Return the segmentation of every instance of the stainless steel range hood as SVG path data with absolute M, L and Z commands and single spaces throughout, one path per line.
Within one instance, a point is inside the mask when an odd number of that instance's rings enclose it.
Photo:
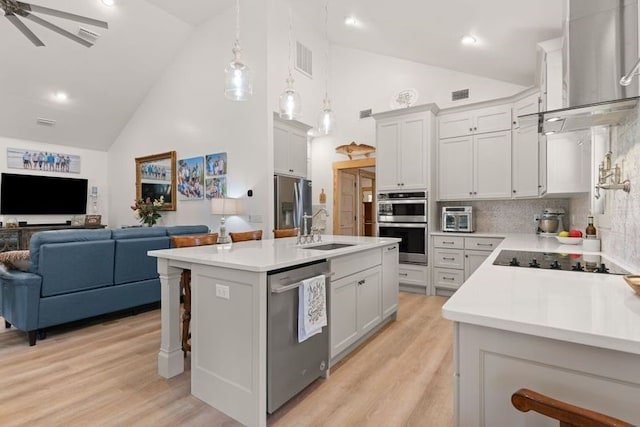
M 620 124 L 625 118 L 638 104 L 639 87 L 638 78 L 633 78 L 629 86 L 620 85 L 620 78 L 633 68 L 638 58 L 638 0 L 566 0 L 563 45 L 563 103 L 565 108 L 520 117 L 521 125 L 538 124 L 540 133 L 547 134 L 585 130 L 595 126 Z

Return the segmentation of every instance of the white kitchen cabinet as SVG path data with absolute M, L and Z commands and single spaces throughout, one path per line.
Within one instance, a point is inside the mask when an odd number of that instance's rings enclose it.
M 442 114 L 439 118 L 439 139 L 499 131 L 510 130 L 512 116 L 510 103 L 502 105 L 480 108 L 461 112 Z
M 539 197 L 539 136 L 537 126 L 533 126 L 521 127 L 513 130 L 512 141 L 512 196 L 514 199 L 521 198 Z
M 331 282 L 330 327 L 331 358 L 335 357 L 350 346 L 380 323 L 382 319 L 381 302 L 381 268 L 378 266 Z
M 399 287 L 399 248 L 397 244 L 382 248 L 382 317 L 386 318 L 396 312 L 398 307 Z
M 293 121 L 286 122 L 274 119 L 274 173 L 304 178 L 307 178 L 307 164 L 308 160 L 307 145 L 307 131 L 311 128 L 299 122 Z
M 501 131 L 454 138 L 440 139 L 438 149 L 438 200 L 496 199 L 511 197 L 511 131 Z
M 591 147 L 590 132 L 586 131 L 544 136 L 541 136 L 539 149 L 540 163 L 540 196 L 565 195 L 589 192 L 591 175 L 590 169 Z
M 433 287 L 432 294 L 440 296 L 451 296 L 471 275 L 499 244 L 503 238 L 487 237 L 471 237 L 456 235 L 437 235 L 432 238 L 433 268 Z
M 434 115 L 427 105 L 427 110 L 415 112 L 415 108 L 410 109 L 412 112 L 398 110 L 374 115 L 376 123 L 377 158 L 381 160 L 376 163 L 376 185 L 378 190 L 423 190 L 428 188 L 429 184 L 428 169 L 434 122 Z
M 512 112 L 512 128 L 515 129 L 520 128 L 520 122 L 518 118 L 520 116 L 538 113 L 540 110 L 540 95 L 537 91 L 536 93 L 532 94 L 521 99 L 517 100 L 513 103 Z
M 423 265 L 404 264 L 400 264 L 398 270 L 399 288 L 403 291 L 424 294 L 430 294 L 428 276 L 429 278 L 428 267 Z

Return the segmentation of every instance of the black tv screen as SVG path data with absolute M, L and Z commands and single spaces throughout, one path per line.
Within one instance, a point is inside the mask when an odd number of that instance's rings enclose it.
M 88 179 L 63 178 L 59 177 L 2 173 L 0 187 L 0 214 L 27 215 L 85 214 L 86 210 L 88 191 Z

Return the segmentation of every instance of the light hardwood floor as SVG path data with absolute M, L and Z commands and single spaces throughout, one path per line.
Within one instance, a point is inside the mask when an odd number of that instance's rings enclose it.
M 237 426 L 237 423 L 190 395 L 190 372 L 167 381 L 157 375 L 156 355 L 159 347 L 160 318 L 158 309 L 131 316 L 106 318 L 86 324 L 61 327 L 50 330 L 47 338 L 29 348 L 25 333 L 12 329 L 0 329 L 0 426 Z M 319 380 L 267 419 L 270 426 L 452 426 L 452 323 L 441 318 L 440 310 L 445 298 L 401 293 L 398 319 L 332 369 L 329 380 Z

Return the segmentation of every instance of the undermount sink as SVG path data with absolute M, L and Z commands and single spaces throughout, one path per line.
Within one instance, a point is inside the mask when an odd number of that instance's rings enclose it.
M 301 247 L 304 249 L 323 250 L 325 251 L 328 250 L 332 250 L 339 249 L 352 246 L 355 246 L 355 244 L 343 243 L 326 243 L 328 244 L 317 245 L 305 246 Z

